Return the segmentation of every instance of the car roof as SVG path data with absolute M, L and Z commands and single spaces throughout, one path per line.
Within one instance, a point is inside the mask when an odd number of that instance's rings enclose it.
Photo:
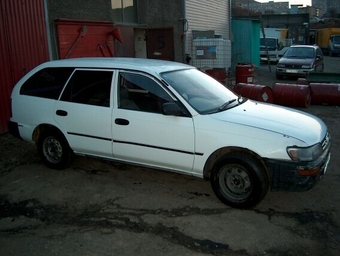
M 316 45 L 291 45 L 290 47 L 294 48 L 298 47 L 313 48 L 318 48 L 318 46 Z
M 54 60 L 46 62 L 40 65 L 40 68 L 51 67 L 65 67 L 88 68 L 105 68 L 122 69 L 137 70 L 150 73 L 159 73 L 171 71 L 184 69 L 195 68 L 195 67 L 185 64 L 177 62 L 171 61 L 138 58 L 120 57 L 89 57 L 84 58 L 74 58 L 58 60 Z

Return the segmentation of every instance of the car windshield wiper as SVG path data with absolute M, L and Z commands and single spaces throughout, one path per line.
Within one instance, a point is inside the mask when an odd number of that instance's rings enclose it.
M 230 100 L 225 103 L 219 107 L 219 110 L 222 111 L 226 109 L 229 105 L 237 100 L 238 99 L 234 99 Z

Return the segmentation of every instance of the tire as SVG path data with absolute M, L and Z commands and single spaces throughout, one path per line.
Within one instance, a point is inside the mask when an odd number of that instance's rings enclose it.
M 53 130 L 48 130 L 43 132 L 43 133 L 39 138 L 37 145 L 39 154 L 42 160 L 46 166 L 52 169 L 58 169 L 58 170 L 66 168 L 70 163 L 73 158 L 73 152 L 64 136 L 59 131 Z
M 211 174 L 211 184 L 214 192 L 219 199 L 224 203 L 232 207 L 239 208 L 248 209 L 253 207 L 261 201 L 267 193 L 269 188 L 269 178 L 265 168 L 250 156 L 241 153 L 239 154 L 233 154 L 225 156 L 223 159 L 216 164 Z

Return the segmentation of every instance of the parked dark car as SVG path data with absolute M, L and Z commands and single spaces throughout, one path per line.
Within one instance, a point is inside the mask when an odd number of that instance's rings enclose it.
M 315 45 L 294 45 L 290 46 L 283 56 L 279 61 L 277 65 L 276 72 L 276 78 L 281 80 L 284 76 L 297 77 L 305 77 L 308 73 L 313 72 L 324 72 L 324 59 L 322 51 L 319 46 Z

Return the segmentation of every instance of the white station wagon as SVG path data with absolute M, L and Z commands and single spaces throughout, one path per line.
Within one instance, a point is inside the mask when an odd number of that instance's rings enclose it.
M 209 179 L 216 195 L 222 202 L 233 207 L 244 208 L 253 207 L 263 199 L 269 188 L 274 191 L 280 190 L 301 191 L 309 189 L 318 182 L 326 171 L 330 158 L 330 136 L 327 128 L 323 121 L 316 117 L 299 111 L 265 103 L 256 102 L 236 95 L 214 79 L 191 66 L 175 62 L 130 58 L 82 58 L 52 61 L 40 65 L 24 76 L 14 87 L 11 98 L 12 106 L 12 116 L 9 122 L 10 133 L 24 140 L 36 143 L 42 161 L 50 168 L 61 169 L 67 167 L 74 155 L 91 156 L 167 170 Z

